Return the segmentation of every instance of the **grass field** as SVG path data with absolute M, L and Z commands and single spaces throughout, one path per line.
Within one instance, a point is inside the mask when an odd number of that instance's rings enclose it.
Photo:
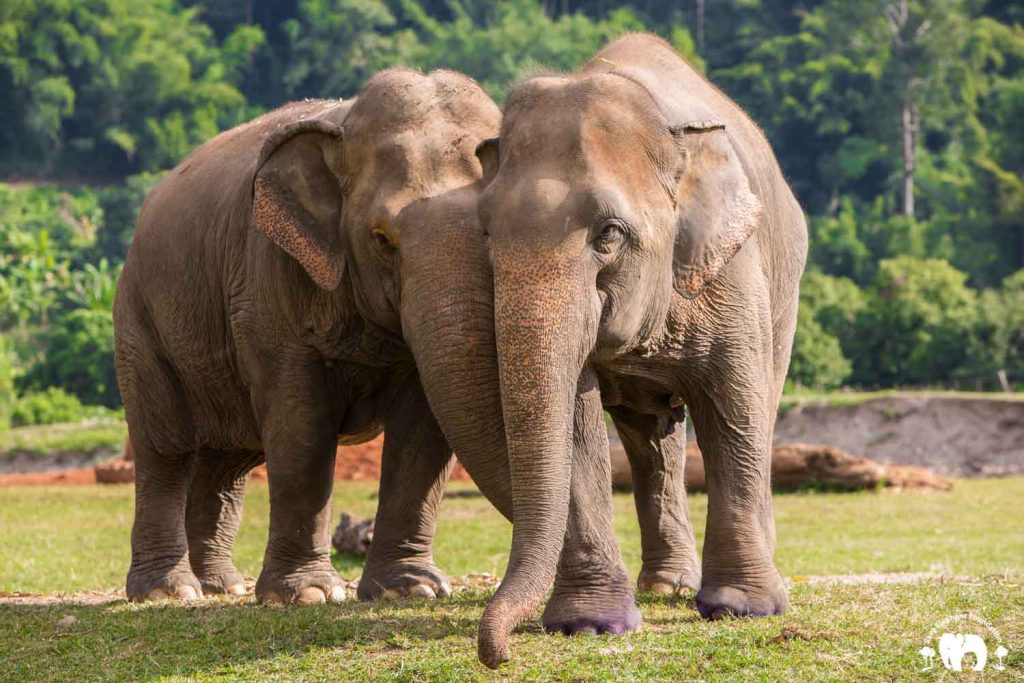
M 59 451 L 91 451 L 101 447 L 119 451 L 123 446 L 127 435 L 127 427 L 121 418 L 104 418 L 82 422 L 48 425 L 34 425 L 5 430 L 0 430 L 0 454 L 18 451 L 44 454 Z
M 691 596 L 643 600 L 644 630 L 622 637 L 576 638 L 543 635 L 536 620 L 527 623 L 513 639 L 513 661 L 494 674 L 476 663 L 474 630 L 488 593 L 473 589 L 442 603 L 357 604 L 288 609 L 257 607 L 251 598 L 137 606 L 118 601 L 96 605 L 52 605 L 48 607 L 0 605 L 0 681 L 85 680 L 505 680 L 911 680 L 919 677 L 919 651 L 935 621 L 963 611 L 977 612 L 999 629 L 1010 654 L 1001 676 L 1024 678 L 1024 528 L 1019 512 L 1024 478 L 959 482 L 951 494 L 809 493 L 776 495 L 779 569 L 793 581 L 790 612 L 779 618 L 704 623 L 695 615 Z M 0 592 L 64 592 L 120 589 L 127 565 L 132 503 L 131 486 L 0 489 Z M 436 559 L 451 575 L 503 571 L 511 529 L 481 498 L 446 499 L 436 543 Z M 258 574 L 269 508 L 265 485 L 252 485 L 236 551 L 237 564 L 244 574 Z M 948 576 L 909 584 L 839 585 L 807 577 L 872 572 L 932 572 Z M 630 496 L 615 495 L 616 520 L 624 557 L 633 574 L 639 567 L 638 535 Z M 334 508 L 368 516 L 375 510 L 375 484 L 349 483 L 337 486 Z M 358 558 L 335 558 L 341 576 L 354 579 L 360 571 Z M 691 497 L 695 527 L 703 529 L 707 498 Z M 70 627 L 57 625 L 68 614 L 77 619 Z

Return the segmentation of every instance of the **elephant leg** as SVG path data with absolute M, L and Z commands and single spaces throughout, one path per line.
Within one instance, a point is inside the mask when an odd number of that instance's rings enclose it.
M 130 437 L 134 448 L 135 466 L 135 517 L 131 536 L 132 554 L 126 585 L 127 598 L 134 602 L 165 598 L 191 599 L 203 596 L 201 586 L 190 565 L 188 544 L 185 531 L 185 507 L 190 468 L 193 464 L 194 454 L 188 451 L 173 453 L 158 452 L 137 430 L 132 430 Z
M 201 449 L 197 454 L 187 498 L 186 528 L 191 566 L 205 593 L 241 595 L 245 592 L 244 580 L 233 564 L 232 551 L 241 518 L 248 472 L 262 458 L 260 453 L 222 451 Z
M 447 597 L 451 595 L 450 581 L 433 561 L 432 550 L 438 509 L 453 462 L 452 452 L 429 407 L 418 379 L 414 377 L 404 387 L 386 419 L 379 498 L 372 541 L 357 592 L 361 600 L 406 597 Z
M 661 436 L 657 418 L 651 415 L 643 415 L 622 407 L 609 410 L 630 463 L 635 502 L 641 534 L 642 566 L 636 586 L 640 592 L 673 593 L 680 588 L 699 590 L 701 574 L 692 526 L 689 517 L 684 478 L 686 432 L 684 423 L 678 424 L 672 434 Z
M 714 619 L 728 615 L 768 615 L 784 613 L 788 603 L 785 585 L 773 562 L 775 535 L 770 486 L 771 436 L 777 405 L 771 356 L 771 343 L 753 347 L 726 348 L 698 372 L 701 379 L 688 388 L 687 398 L 704 462 L 708 494 L 708 515 L 703 554 L 701 587 L 695 600 L 702 617 Z
M 256 399 L 268 474 L 270 501 L 270 529 L 262 570 L 256 584 L 256 597 L 262 602 L 302 604 L 345 600 L 345 589 L 330 560 L 331 540 L 331 498 L 339 419 L 325 380 L 327 374 L 322 367 L 314 366 L 302 371 L 294 368 L 284 376 L 276 376 L 272 382 L 262 377 L 264 388 Z
M 616 541 L 612 518 L 611 477 L 607 435 L 597 380 L 592 370 L 585 369 L 581 379 L 575 405 L 573 447 L 570 484 L 570 507 L 564 545 L 560 557 L 554 588 L 543 615 L 543 625 L 548 632 L 561 632 L 567 635 L 578 633 L 623 633 L 637 628 L 641 621 L 630 582 Z

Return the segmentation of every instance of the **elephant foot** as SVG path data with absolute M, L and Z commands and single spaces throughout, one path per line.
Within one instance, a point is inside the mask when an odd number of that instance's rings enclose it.
M 264 566 L 255 588 L 256 596 L 259 602 L 266 604 L 283 604 L 300 605 L 344 602 L 346 598 L 346 592 L 341 580 L 329 563 L 325 562 L 308 567 L 278 568 Z
M 246 593 L 244 578 L 230 561 L 212 566 L 199 567 L 194 570 L 200 582 L 204 594 L 216 594 L 240 596 Z
M 701 583 L 700 570 L 686 570 L 680 574 L 679 572 L 650 570 L 641 570 L 637 583 L 637 593 L 646 593 L 660 595 L 674 595 L 680 592 L 691 591 L 695 592 L 699 590 Z
M 716 584 L 706 579 L 696 596 L 696 607 L 703 618 L 711 620 L 717 620 L 727 616 L 763 616 L 778 615 L 784 613 L 788 606 L 788 595 L 784 584 L 776 572 L 773 582 L 758 587 L 750 586 L 730 585 L 723 583 Z
M 362 601 L 383 600 L 395 600 L 407 598 L 421 598 L 430 599 L 451 597 L 451 580 L 430 560 L 419 562 L 406 560 L 382 565 L 367 563 L 357 589 L 357 597 Z
M 628 579 L 624 577 L 622 581 L 599 587 L 574 587 L 557 585 L 546 606 L 542 619 L 545 630 L 550 633 L 561 633 L 565 635 L 599 635 L 606 634 L 619 635 L 639 628 L 642 618 L 635 601 Z
M 126 586 L 127 597 L 132 602 L 140 602 L 171 599 L 188 601 L 204 597 L 200 582 L 189 569 L 182 569 L 176 565 L 168 570 L 142 569 L 134 567 L 129 571 Z

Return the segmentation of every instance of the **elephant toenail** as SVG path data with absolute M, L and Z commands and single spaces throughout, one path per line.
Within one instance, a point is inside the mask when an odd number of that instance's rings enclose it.
M 431 587 L 424 584 L 416 584 L 409 591 L 409 596 L 411 597 L 433 599 L 437 597 L 435 592 Z
M 307 587 L 302 589 L 301 589 L 296 600 L 297 604 L 320 604 L 326 602 L 326 596 L 324 591 L 317 587 Z
M 338 585 L 331 588 L 330 595 L 330 602 L 334 603 L 338 603 L 346 601 L 346 592 L 343 586 Z

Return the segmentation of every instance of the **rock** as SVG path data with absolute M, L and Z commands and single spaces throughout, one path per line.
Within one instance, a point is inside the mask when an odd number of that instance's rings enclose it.
M 342 513 L 340 521 L 332 537 L 332 546 L 340 553 L 346 553 L 365 556 L 373 539 L 374 520 L 355 517 L 347 513 Z
M 77 622 L 77 618 L 72 615 L 66 615 L 57 622 L 56 626 L 60 628 L 67 628 L 73 626 Z

